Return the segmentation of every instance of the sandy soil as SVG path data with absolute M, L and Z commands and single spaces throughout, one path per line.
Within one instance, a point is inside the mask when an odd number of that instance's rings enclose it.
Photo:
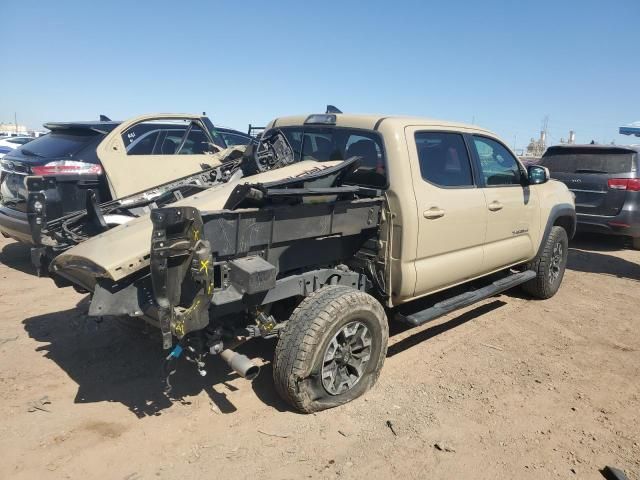
M 640 480 L 640 252 L 626 249 L 623 240 L 599 237 L 582 237 L 573 242 L 563 288 L 553 299 L 543 302 L 529 300 L 515 291 L 415 330 L 393 328 L 389 353 L 380 381 L 369 394 L 346 406 L 309 416 L 291 412 L 272 389 L 270 361 L 273 342 L 254 343 L 245 353 L 265 360 L 262 375 L 252 384 L 231 374 L 218 359 L 209 359 L 208 376 L 201 379 L 190 365 L 182 364 L 175 378 L 175 402 L 163 397 L 159 375 L 161 352 L 158 334 L 116 320 L 98 322 L 85 316 L 86 298 L 70 289 L 57 289 L 49 279 L 34 277 L 26 247 L 0 238 L 0 453 L 0 478 L 23 479 L 42 478 L 97 478 L 135 480 L 158 478 L 520 478 L 603 478 L 598 470 L 609 464 L 624 469 L 630 477 Z M 37 403 L 46 396 L 49 403 Z

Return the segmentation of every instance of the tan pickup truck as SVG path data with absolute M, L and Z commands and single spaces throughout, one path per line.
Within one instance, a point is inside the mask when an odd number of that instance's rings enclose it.
M 416 326 L 520 284 L 532 297 L 546 299 L 556 294 L 564 275 L 569 240 L 575 232 L 574 198 L 564 184 L 550 180 L 545 168 L 532 165 L 526 170 L 506 145 L 493 134 L 479 127 L 419 118 L 342 114 L 338 113 L 278 118 L 269 124 L 257 149 L 245 153 L 252 175 L 231 180 L 116 227 L 59 255 L 52 264 L 52 272 L 92 293 L 91 316 L 124 315 L 142 317 L 160 328 L 167 354 L 165 368 L 167 376 L 174 371 L 177 358 L 183 353 L 205 375 L 205 354 L 220 355 L 239 375 L 254 379 L 259 369 L 253 362 L 233 350 L 238 344 L 257 337 L 278 337 L 273 363 L 275 388 L 294 407 L 306 413 L 343 404 L 363 394 L 378 378 L 387 350 L 388 320 Z

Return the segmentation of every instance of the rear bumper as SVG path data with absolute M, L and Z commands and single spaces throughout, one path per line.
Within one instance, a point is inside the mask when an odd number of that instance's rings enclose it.
M 27 215 L 26 213 L 14 210 L 1 205 L 0 206 L 0 232 L 22 243 L 33 245 L 33 241 Z
M 639 206 L 626 204 L 617 216 L 602 216 L 577 213 L 577 223 L 578 231 L 584 231 L 616 235 L 635 237 L 640 237 L 640 211 Z

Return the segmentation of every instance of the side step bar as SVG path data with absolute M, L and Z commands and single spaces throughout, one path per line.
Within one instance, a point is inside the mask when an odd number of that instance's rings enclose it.
M 414 327 L 419 326 L 458 309 L 463 308 L 490 297 L 535 278 L 537 273 L 532 270 L 527 270 L 522 272 L 509 275 L 475 291 L 466 292 L 443 301 L 416 313 L 409 315 L 396 314 L 396 320 Z

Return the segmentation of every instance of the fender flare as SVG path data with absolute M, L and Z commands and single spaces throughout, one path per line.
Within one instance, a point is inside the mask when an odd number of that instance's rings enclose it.
M 545 241 L 550 233 L 552 227 L 556 225 L 559 219 L 567 219 L 560 225 L 564 227 L 568 226 L 567 234 L 569 241 L 573 238 L 576 232 L 577 224 L 577 219 L 574 205 L 566 203 L 562 203 L 553 206 L 547 218 L 545 229 L 536 255 L 539 256 L 544 247 Z

